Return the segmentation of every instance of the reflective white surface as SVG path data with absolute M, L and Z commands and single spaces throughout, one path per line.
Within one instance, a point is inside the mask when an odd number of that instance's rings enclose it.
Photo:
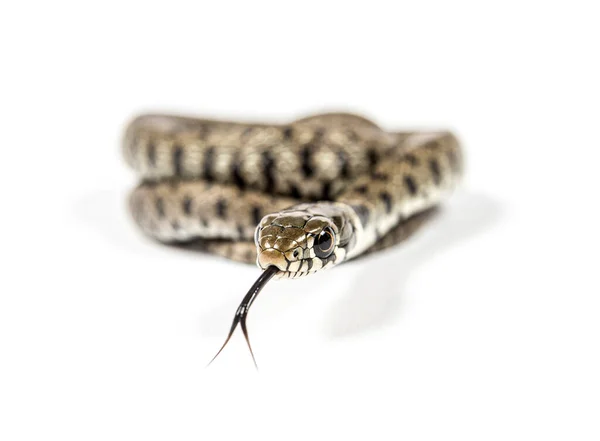
M 481 2 L 370 2 L 355 7 L 346 2 L 223 2 L 151 5 L 146 2 L 106 2 L 99 6 L 63 1 L 12 5 L 2 19 L 3 69 L 0 86 L 2 160 L 0 316 L 0 440 L 384 439 L 431 440 L 599 439 L 600 317 L 598 178 L 600 77 L 596 4 L 573 1 L 563 9 L 540 2 L 505 2 L 495 8 Z M 320 110 L 346 110 L 365 114 L 387 128 L 442 127 L 455 128 L 466 148 L 467 174 L 464 184 L 431 224 L 402 246 L 298 281 L 272 281 L 252 307 L 248 325 L 260 370 L 258 374 L 239 334 L 209 369 L 203 368 L 223 342 L 240 299 L 257 277 L 259 269 L 153 243 L 136 232 L 125 210 L 125 196 L 135 180 L 118 155 L 122 125 L 138 111 L 168 111 L 213 117 L 284 121 Z

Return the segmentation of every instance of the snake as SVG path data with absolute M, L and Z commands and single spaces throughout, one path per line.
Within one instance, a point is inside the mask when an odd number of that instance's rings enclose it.
M 301 118 L 285 124 L 225 121 L 164 114 L 144 114 L 132 120 L 125 129 L 122 145 L 124 159 L 141 180 L 129 197 L 129 208 L 134 222 L 144 234 L 161 243 L 190 247 L 240 262 L 256 263 L 262 272 L 238 307 L 228 336 L 213 361 L 227 344 L 237 326 L 241 327 L 255 364 L 246 324 L 247 314 L 257 295 L 270 279 L 294 279 L 307 276 L 397 244 L 408 237 L 429 219 L 432 213 L 456 188 L 463 174 L 463 155 L 457 137 L 447 130 L 423 131 L 387 131 L 363 116 L 347 113 L 323 113 Z

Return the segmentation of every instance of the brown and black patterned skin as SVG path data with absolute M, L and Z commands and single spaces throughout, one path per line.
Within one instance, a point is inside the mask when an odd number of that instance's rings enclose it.
M 279 267 L 278 277 L 300 277 L 393 244 L 407 237 L 455 187 L 462 175 L 462 155 L 456 138 L 448 132 L 386 132 L 362 117 L 348 114 L 324 114 L 298 120 L 286 125 L 271 125 L 214 121 L 162 115 L 147 115 L 136 118 L 127 128 L 124 140 L 124 154 L 128 163 L 143 179 L 130 198 L 130 206 L 135 220 L 144 233 L 162 242 L 180 244 L 191 243 L 203 250 L 239 261 L 256 262 L 263 269 L 270 265 Z M 315 252 L 315 242 L 326 236 L 323 232 L 331 232 L 332 253 Z

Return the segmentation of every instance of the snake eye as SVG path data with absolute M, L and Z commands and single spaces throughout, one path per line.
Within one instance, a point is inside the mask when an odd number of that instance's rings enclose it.
M 333 251 L 335 242 L 334 235 L 333 231 L 328 227 L 324 228 L 315 240 L 315 244 L 314 247 L 316 256 L 323 259 L 329 257 Z

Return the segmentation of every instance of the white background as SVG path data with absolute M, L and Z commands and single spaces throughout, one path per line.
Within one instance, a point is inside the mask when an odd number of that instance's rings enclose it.
M 199 2 L 6 2 L 0 14 L 1 277 L 0 282 L 0 440 L 188 440 L 207 439 L 600 440 L 600 368 L 599 197 L 600 35 L 597 2 L 474 1 L 352 2 L 281 1 Z M 284 121 L 325 109 L 363 113 L 387 128 L 449 127 L 457 131 L 467 151 L 467 177 L 435 223 L 405 245 L 379 255 L 301 280 L 270 283 L 255 304 L 248 324 L 261 371 L 257 375 L 240 334 L 209 369 L 203 368 L 222 343 L 237 305 L 258 274 L 257 268 L 157 245 L 138 234 L 125 211 L 125 197 L 136 180 L 120 159 L 119 143 L 123 125 L 137 113 L 147 111 L 177 112 L 219 118 Z

